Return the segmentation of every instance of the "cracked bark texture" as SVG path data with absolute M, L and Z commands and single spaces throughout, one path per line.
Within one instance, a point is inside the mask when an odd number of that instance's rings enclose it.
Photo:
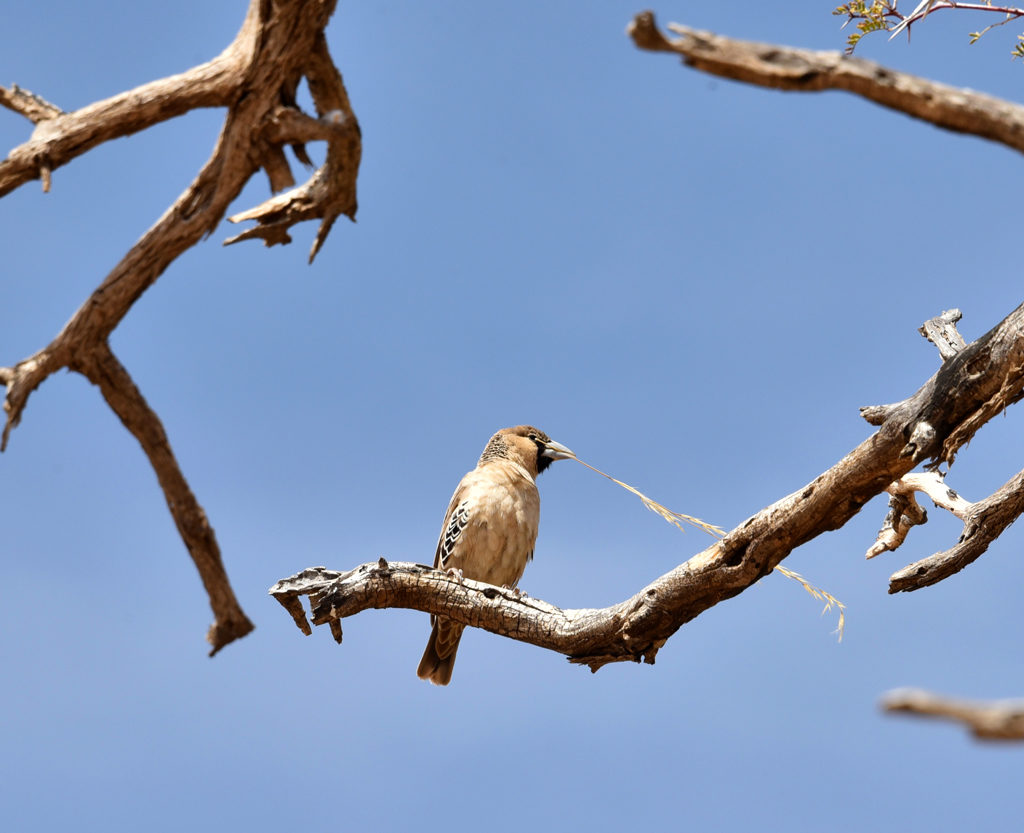
M 269 592 L 283 604 L 304 633 L 311 633 L 300 598 L 308 595 L 313 624 L 328 624 L 340 642 L 342 618 L 373 608 L 410 608 L 449 617 L 455 621 L 565 654 L 571 662 L 588 665 L 594 671 L 607 663 L 627 660 L 653 663 L 660 648 L 683 625 L 711 607 L 738 594 L 772 571 L 792 550 L 823 533 L 841 527 L 868 502 L 921 463 L 952 462 L 956 452 L 985 421 L 1021 397 L 1024 386 L 1024 304 L 985 335 L 945 361 L 937 373 L 905 401 L 867 410 L 878 430 L 810 483 L 757 513 L 714 544 L 618 604 L 602 609 L 563 610 L 537 599 L 517 599 L 513 593 L 468 580 L 462 581 L 419 564 L 379 562 L 364 564 L 344 573 L 313 567 L 276 583 Z
M 225 107 L 226 117 L 214 151 L 193 182 L 119 262 L 49 344 L 13 366 L 0 368 L 0 380 L 6 385 L 5 421 L 0 446 L 4 450 L 33 390 L 62 367 L 82 374 L 98 387 L 110 407 L 140 443 L 155 472 L 175 522 L 208 593 L 215 620 L 208 634 L 213 653 L 253 629 L 231 588 L 212 526 L 178 466 L 162 423 L 109 346 L 110 335 L 140 297 L 182 253 L 213 232 L 249 179 L 261 168 L 265 170 L 272 190 L 292 189 L 230 219 L 237 222 L 253 220 L 257 224 L 226 242 L 260 238 L 268 245 L 290 242 L 289 227 L 305 219 L 321 220 L 309 260 L 320 250 L 336 218 L 343 215 L 355 219 L 356 181 L 361 155 L 360 131 L 340 75 L 330 55 L 324 33 L 336 0 L 252 0 L 238 36 L 218 57 L 183 73 L 154 81 L 70 113 L 17 86 L 0 89 L 0 104 L 23 115 L 36 126 L 30 138 L 0 161 L 0 197 L 36 178 L 49 190 L 57 170 L 103 142 L 135 133 L 196 108 Z M 290 145 L 301 163 L 310 164 L 303 143 L 318 140 L 327 142 L 326 162 L 297 188 L 283 146 Z M 297 109 L 295 91 L 305 77 L 317 110 L 315 117 Z

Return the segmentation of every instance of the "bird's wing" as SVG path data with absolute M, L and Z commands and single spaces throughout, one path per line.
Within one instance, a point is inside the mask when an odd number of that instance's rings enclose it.
M 465 478 L 457 488 L 450 501 L 441 530 L 437 546 L 433 565 L 435 569 L 447 569 L 449 559 L 462 532 L 468 523 L 469 519 L 469 503 L 466 499 L 468 485 Z

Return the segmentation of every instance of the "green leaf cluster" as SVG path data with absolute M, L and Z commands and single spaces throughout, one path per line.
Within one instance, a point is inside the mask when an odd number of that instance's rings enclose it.
M 831 14 L 848 17 L 843 28 L 851 22 L 856 22 L 856 30 L 847 37 L 846 55 L 852 54 L 860 40 L 866 34 L 877 31 L 889 31 L 889 18 L 895 15 L 895 9 L 893 3 L 885 0 L 854 0 L 855 1 L 838 6 Z

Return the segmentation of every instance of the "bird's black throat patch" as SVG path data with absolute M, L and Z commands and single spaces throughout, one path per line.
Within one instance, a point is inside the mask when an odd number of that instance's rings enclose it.
M 538 447 L 537 469 L 539 474 L 544 472 L 554 461 L 552 458 L 546 456 L 542 456 L 542 453 L 545 447 L 541 443 L 537 443 Z

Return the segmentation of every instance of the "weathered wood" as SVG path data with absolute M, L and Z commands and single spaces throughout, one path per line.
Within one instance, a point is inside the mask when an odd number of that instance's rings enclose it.
M 64 367 L 81 373 L 98 385 L 107 402 L 140 443 L 156 473 L 174 520 L 205 585 L 216 618 L 208 634 L 214 652 L 253 629 L 231 589 L 212 527 L 179 468 L 160 421 L 109 347 L 109 336 L 141 296 L 178 256 L 212 232 L 253 174 L 263 167 L 274 190 L 295 184 L 283 147 L 290 144 L 301 162 L 309 163 L 302 142 L 321 140 L 327 143 L 327 161 L 303 184 L 232 220 L 257 220 L 257 225 L 232 240 L 261 237 L 267 245 L 289 242 L 288 228 L 305 219 L 322 221 L 309 259 L 317 254 L 337 216 L 356 216 L 356 181 L 361 157 L 360 132 L 340 75 L 329 54 L 324 30 L 335 8 L 335 0 L 252 0 L 239 34 L 221 55 L 184 73 L 158 80 L 69 113 L 18 87 L 0 88 L 0 104 L 20 113 L 36 125 L 31 137 L 0 162 L 0 197 L 32 179 L 42 178 L 47 191 L 54 171 L 103 142 L 131 134 L 201 107 L 226 107 L 225 121 L 214 151 L 193 182 L 105 278 L 50 344 L 12 367 L 0 367 L 0 379 L 6 386 L 6 420 L 0 444 L 3 451 L 34 390 L 48 377 Z M 302 113 L 295 103 L 295 90 L 303 77 L 307 78 L 318 118 Z
M 565 654 L 572 661 L 597 669 L 610 662 L 630 660 L 653 663 L 658 650 L 683 625 L 711 607 L 742 592 L 776 567 L 792 550 L 823 533 L 841 527 L 869 501 L 920 463 L 930 460 L 951 462 L 966 425 L 976 428 L 993 415 L 992 397 L 1015 400 L 1024 385 L 1024 304 L 984 336 L 945 362 L 938 372 L 908 400 L 888 407 L 888 415 L 880 429 L 805 487 L 768 506 L 704 550 L 622 602 L 603 609 L 563 610 L 540 600 L 517 598 L 513 592 L 450 576 L 422 565 L 403 563 L 364 564 L 343 574 L 314 568 L 281 581 L 270 590 L 307 634 L 310 630 L 298 604 L 300 595 L 310 596 L 313 625 L 328 623 L 340 634 L 340 619 L 370 608 L 410 608 L 445 616 L 459 622 Z M 1018 504 L 1009 501 L 1000 520 L 1017 510 Z M 978 535 L 985 529 L 993 514 L 982 515 Z
M 953 547 L 906 566 L 890 577 L 889 593 L 910 591 L 934 584 L 958 572 L 984 554 L 992 542 L 1024 512 L 1024 471 L 1017 474 L 990 496 L 972 504 L 963 512 L 964 522 L 963 530 L 957 542 Z
M 844 55 L 837 51 L 821 51 L 740 40 L 675 24 L 667 26 L 677 37 L 666 37 L 657 27 L 653 13 L 643 12 L 635 17 L 627 29 L 638 48 L 678 54 L 686 65 L 702 72 L 758 86 L 797 92 L 848 91 L 880 105 L 948 130 L 978 136 L 1024 152 L 1024 106 L 968 89 L 955 87 L 891 69 L 871 61 Z

